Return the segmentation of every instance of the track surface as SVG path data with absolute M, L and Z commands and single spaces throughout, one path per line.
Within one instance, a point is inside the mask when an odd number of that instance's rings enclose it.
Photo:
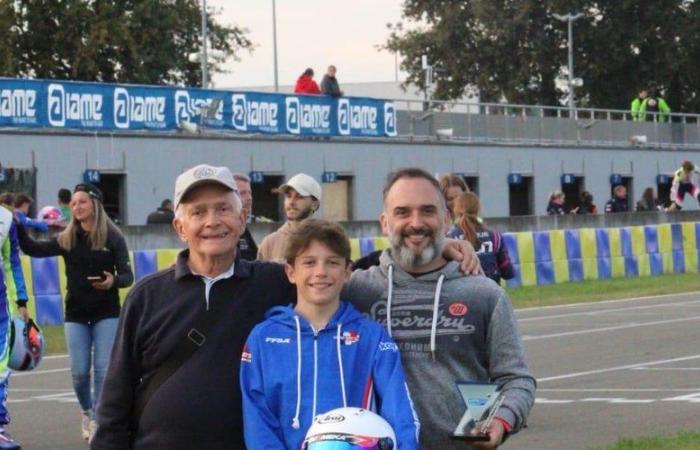
M 685 429 L 699 429 L 700 405 L 700 292 L 676 295 L 523 310 L 517 312 L 530 366 L 539 381 L 537 401 L 529 420 L 529 427 L 501 447 L 505 449 L 582 449 L 615 442 L 618 438 L 667 433 Z M 12 374 L 8 405 L 12 416 L 12 423 L 8 429 L 28 450 L 82 450 L 88 446 L 79 436 L 79 408 L 71 388 L 67 356 L 56 356 L 44 360 L 38 371 Z

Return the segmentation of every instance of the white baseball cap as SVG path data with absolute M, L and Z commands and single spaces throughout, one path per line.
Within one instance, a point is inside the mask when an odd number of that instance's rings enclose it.
M 200 164 L 185 171 L 178 176 L 175 183 L 174 204 L 176 209 L 183 198 L 187 194 L 196 187 L 205 184 L 218 184 L 232 191 L 238 191 L 231 171 L 226 167 L 218 167 L 205 164 Z
M 322 188 L 314 178 L 304 173 L 299 173 L 291 178 L 285 183 L 279 187 L 279 191 L 284 193 L 290 188 L 292 188 L 302 196 L 306 197 L 313 196 L 316 200 L 321 201 L 322 195 Z

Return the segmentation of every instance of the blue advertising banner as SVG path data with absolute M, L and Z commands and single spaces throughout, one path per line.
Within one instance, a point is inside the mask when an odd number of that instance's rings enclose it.
M 175 131 L 186 123 L 221 130 L 231 130 L 249 133 L 288 134 L 306 136 L 397 136 L 397 116 L 394 104 L 390 101 L 366 98 L 347 97 L 335 98 L 318 95 L 288 95 L 272 93 L 244 92 L 153 86 L 144 86 L 62 81 L 9 79 L 0 78 L 0 127 L 34 127 L 116 131 L 142 130 Z

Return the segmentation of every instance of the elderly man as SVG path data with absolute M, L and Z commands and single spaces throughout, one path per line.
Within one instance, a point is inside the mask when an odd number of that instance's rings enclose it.
M 457 381 L 493 382 L 499 385 L 505 399 L 489 429 L 490 441 L 474 444 L 479 448 L 492 449 L 498 446 L 508 433 L 514 433 L 522 427 L 534 402 L 535 381 L 528 369 L 511 304 L 504 291 L 496 284 L 484 277 L 464 277 L 456 263 L 446 261 L 441 254 L 444 238 L 450 219 L 438 182 L 429 174 L 421 169 L 412 168 L 398 171 L 391 176 L 384 191 L 384 208 L 380 220 L 384 232 L 389 238 L 392 246 L 380 256 L 380 265 L 365 271 L 355 271 L 344 293 L 359 309 L 385 325 L 400 348 L 408 383 L 421 423 L 420 446 L 426 450 L 464 449 L 464 443 L 449 439 L 466 408 L 456 386 Z
M 241 350 L 250 331 L 270 307 L 288 303 L 296 297 L 281 265 L 249 262 L 239 258 L 236 251 L 237 242 L 244 229 L 245 217 L 233 177 L 227 168 L 199 165 L 181 174 L 176 180 L 174 198 L 176 213 L 173 226 L 188 248 L 180 253 L 174 266 L 143 279 L 130 292 L 123 308 L 111 360 L 98 410 L 98 430 L 91 444 L 91 449 L 244 449 L 240 392 L 238 379 Z
M 279 192 L 284 195 L 284 206 L 287 222 L 275 232 L 265 237 L 260 245 L 258 252 L 258 259 L 262 260 L 280 262 L 284 261 L 287 244 L 290 234 L 299 227 L 302 221 L 310 217 L 319 209 L 322 196 L 322 188 L 314 178 L 301 172 L 279 187 Z

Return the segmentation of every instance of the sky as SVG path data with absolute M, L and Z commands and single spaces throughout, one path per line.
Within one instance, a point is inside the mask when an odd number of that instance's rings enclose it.
M 401 0 L 276 0 L 277 40 L 279 85 L 293 85 L 300 74 L 308 67 L 314 68 L 318 83 L 330 63 L 338 67 L 337 77 L 340 83 L 379 81 L 391 81 L 395 79 L 395 56 L 387 51 L 378 51 L 376 47 L 384 43 L 389 35 L 388 22 L 395 23 L 401 19 Z M 214 75 L 213 80 L 216 88 L 263 86 L 274 86 L 272 14 L 272 0 L 207 0 L 208 9 L 214 8 L 221 11 L 217 21 L 227 24 L 233 24 L 249 29 L 248 37 L 253 41 L 255 48 L 251 54 L 245 51 L 240 54 L 240 61 L 227 60 L 225 67 L 230 73 Z

